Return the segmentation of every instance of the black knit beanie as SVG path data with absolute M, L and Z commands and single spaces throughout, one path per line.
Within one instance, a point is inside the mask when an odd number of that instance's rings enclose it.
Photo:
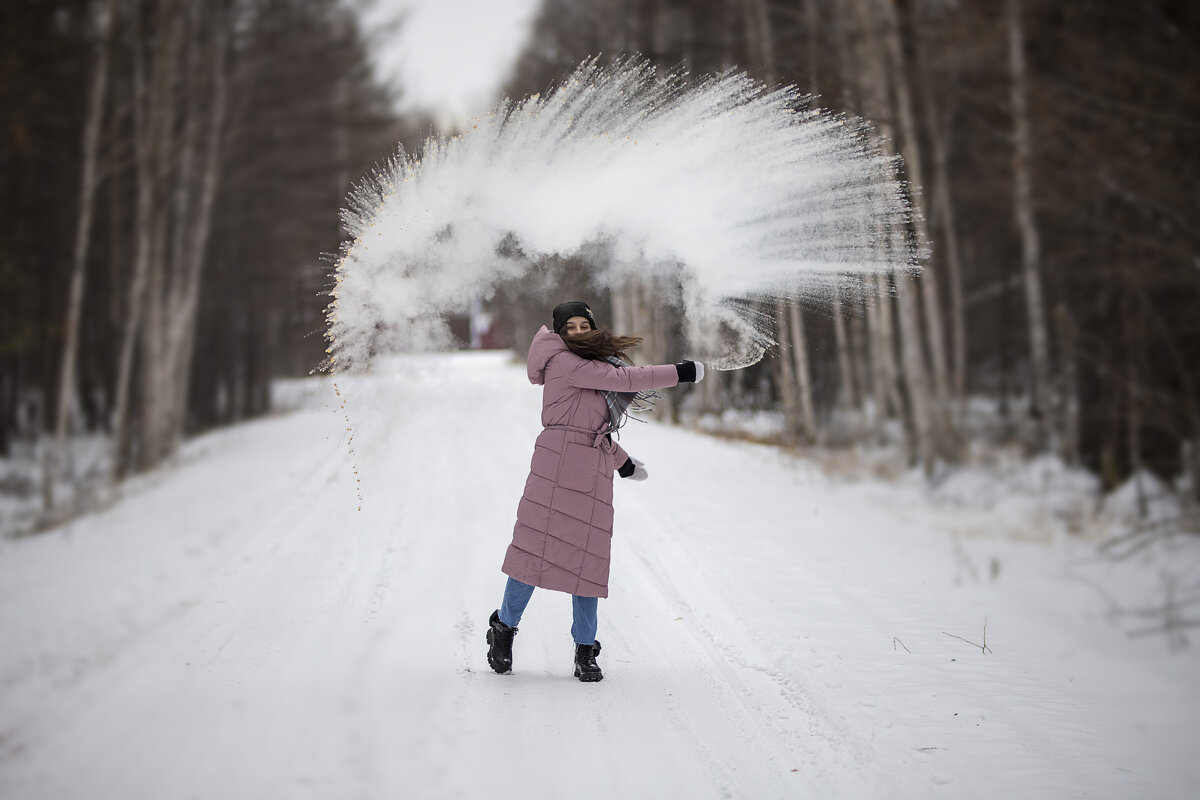
M 599 330 L 594 317 L 587 304 L 581 301 L 569 301 L 556 306 L 553 311 L 553 331 L 560 334 L 571 317 L 580 316 L 587 318 L 593 330 Z

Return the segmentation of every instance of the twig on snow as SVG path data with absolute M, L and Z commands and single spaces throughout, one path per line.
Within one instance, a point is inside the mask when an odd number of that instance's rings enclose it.
M 983 643 L 981 644 L 973 642 L 963 637 L 945 632 L 942 633 L 953 638 L 959 639 L 981 649 L 982 654 L 992 653 L 986 642 L 987 624 L 987 618 L 985 617 L 983 632 Z

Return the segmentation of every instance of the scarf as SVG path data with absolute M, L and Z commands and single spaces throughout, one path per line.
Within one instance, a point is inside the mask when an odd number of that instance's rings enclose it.
M 655 391 L 629 392 L 603 391 L 608 410 L 609 420 L 608 434 L 613 433 L 620 429 L 630 417 L 630 412 L 642 412 L 652 410 L 656 400 L 660 395 Z M 614 356 L 609 356 L 604 359 L 612 365 L 622 368 L 626 366 L 625 362 Z

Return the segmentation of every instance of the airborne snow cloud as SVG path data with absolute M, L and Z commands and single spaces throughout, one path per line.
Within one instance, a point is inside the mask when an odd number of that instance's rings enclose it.
M 437 346 L 442 315 L 466 310 L 472 298 L 487 297 L 500 281 L 523 278 L 546 256 L 586 254 L 599 281 L 614 285 L 631 275 L 672 277 L 683 287 L 682 301 L 696 355 L 720 368 L 742 367 L 759 359 L 774 335 L 768 324 L 738 311 L 737 298 L 814 292 L 841 276 L 914 268 L 919 256 L 901 236 L 911 212 L 897 179 L 895 159 L 882 152 L 866 123 L 807 108 L 807 99 L 793 86 L 771 91 L 741 73 L 692 80 L 678 73 L 660 78 L 645 61 L 625 61 L 605 68 L 590 60 L 550 93 L 503 104 L 460 136 L 428 139 L 419 158 L 400 153 L 355 190 L 345 218 L 353 237 L 338 264 L 328 331 L 332 364 L 339 372 L 362 367 L 376 354 Z M 698 333 L 724 329 L 726 341 L 712 341 Z

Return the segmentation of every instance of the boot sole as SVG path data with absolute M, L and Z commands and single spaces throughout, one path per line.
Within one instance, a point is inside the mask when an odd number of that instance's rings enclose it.
M 490 667 L 498 674 L 504 675 L 511 674 L 512 670 L 511 666 L 505 667 L 494 662 L 491 655 L 490 649 L 487 658 Z M 486 641 L 490 648 L 493 644 L 493 631 L 489 628 L 486 635 Z
M 603 679 L 603 673 L 593 673 L 583 674 L 577 666 L 574 672 L 574 677 L 578 678 L 581 682 L 597 682 Z

